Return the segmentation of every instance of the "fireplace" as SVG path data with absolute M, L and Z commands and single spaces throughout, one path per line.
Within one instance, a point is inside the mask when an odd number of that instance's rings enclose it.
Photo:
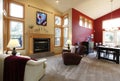
M 50 51 L 50 38 L 34 38 L 33 41 L 33 52 L 36 53 L 42 52 L 46 52 Z

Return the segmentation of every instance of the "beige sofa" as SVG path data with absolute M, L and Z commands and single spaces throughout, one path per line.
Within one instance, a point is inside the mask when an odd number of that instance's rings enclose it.
M 46 67 L 46 62 L 45 64 L 46 60 L 47 59 L 41 59 L 36 61 L 32 60 L 29 60 L 26 65 L 25 68 L 24 81 L 38 81 L 42 78 L 45 73 Z M 8 56 L 10 56 L 5 54 L 0 54 L 0 81 L 3 81 L 3 75 L 4 63 L 4 59 Z M 29 57 L 24 57 L 27 58 Z

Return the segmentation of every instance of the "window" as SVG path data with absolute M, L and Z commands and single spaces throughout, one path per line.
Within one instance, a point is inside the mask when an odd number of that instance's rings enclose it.
M 55 31 L 55 46 L 60 46 L 61 44 L 61 40 L 60 42 L 61 38 L 61 28 L 58 27 L 58 29 L 56 26 Z
M 23 6 L 15 3 L 10 3 L 10 16 L 19 18 L 23 18 Z
M 80 16 L 79 25 L 82 26 L 83 26 L 83 20 L 82 16 Z
M 57 25 L 61 26 L 61 17 L 57 16 L 55 16 L 55 25 Z
M 90 19 L 88 22 L 88 28 L 92 29 L 90 28 L 92 28 L 92 23 Z
M 70 24 L 68 22 L 70 21 L 68 20 L 68 15 L 63 16 L 63 18 L 59 16 L 55 16 L 55 46 L 62 46 L 62 45 L 66 47 L 67 45 L 66 43 L 68 39 L 68 34 L 70 33 L 68 32 L 68 25 Z M 63 21 L 63 22 L 62 21 Z M 63 24 L 62 23 L 63 23 Z
M 89 20 L 85 19 L 85 27 L 87 28 L 88 27 L 89 29 L 88 25 L 88 21 Z
M 120 30 L 116 32 L 116 39 L 117 45 L 120 45 Z
M 65 15 L 63 18 L 63 24 L 64 22 L 63 27 L 63 46 L 66 47 L 67 46 L 66 42 L 67 44 L 68 36 L 69 32 L 68 31 L 69 20 L 68 19 L 68 15 Z
M 104 31 L 103 33 L 104 39 L 103 37 L 104 43 L 104 44 L 111 45 L 109 44 L 114 44 L 114 32 L 108 32 Z
M 91 20 L 86 18 L 82 16 L 80 16 L 79 22 L 79 26 L 92 29 L 92 21 Z
M 119 45 L 120 45 L 120 30 L 116 30 L 118 31 L 103 31 L 103 44 L 112 46 Z
M 61 20 L 63 19 L 59 16 L 55 16 L 55 46 L 61 46 L 61 35 L 62 33 L 61 34 L 62 30 L 61 23 L 62 25 Z
M 68 45 L 66 44 L 68 39 L 68 28 L 66 28 L 68 27 L 64 28 L 64 37 L 63 35 L 64 39 L 63 37 L 64 41 L 63 39 L 64 43 L 63 41 L 65 47 Z
M 120 18 L 118 18 L 114 19 L 106 20 L 102 22 L 102 26 L 104 30 L 103 31 L 103 44 L 112 45 L 120 45 L 120 29 L 119 31 L 120 23 Z
M 107 31 L 111 31 L 118 30 L 118 27 L 120 27 L 120 18 L 116 18 L 114 19 L 106 20 L 102 22 L 102 26 L 104 30 L 105 29 Z
M 68 25 L 68 21 L 69 23 L 68 18 L 66 15 L 63 20 L 64 21 L 63 24 L 64 22 L 63 27 L 69 26 Z
M 21 4 L 14 2 L 10 2 L 9 5 L 9 13 L 10 11 L 8 20 L 9 24 L 9 38 L 12 39 L 18 39 L 19 41 L 20 47 L 16 48 L 19 49 L 25 48 L 24 47 L 24 42 L 23 44 L 24 40 L 24 6 Z
M 23 46 L 23 41 L 22 43 L 23 39 L 23 22 L 10 21 L 10 39 L 18 39 L 20 44 L 21 49 Z
M 0 24 L 0 54 L 3 54 L 3 24 Z M 2 14 L 3 6 L 3 0 L 0 0 L 0 23 L 3 23 L 3 18 Z

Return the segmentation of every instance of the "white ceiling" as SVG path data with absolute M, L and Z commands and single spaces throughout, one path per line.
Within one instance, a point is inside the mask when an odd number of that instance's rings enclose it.
M 56 0 L 44 0 L 45 2 L 49 4 L 53 7 L 59 11 L 63 13 L 69 9 L 72 8 L 74 8 L 86 15 L 94 19 L 98 18 L 110 12 L 112 11 L 110 10 L 115 10 L 119 8 L 120 8 L 120 0 L 113 0 L 112 4 L 111 1 L 112 0 L 60 0 L 60 3 L 58 4 L 55 3 Z

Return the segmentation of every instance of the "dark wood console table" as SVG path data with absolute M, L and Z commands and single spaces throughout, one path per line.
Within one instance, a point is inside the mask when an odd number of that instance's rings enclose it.
M 98 59 L 102 59 L 100 58 L 104 59 L 116 62 L 118 65 L 119 63 L 119 58 L 120 52 L 120 48 L 116 47 L 112 47 L 104 46 L 99 46 L 97 47 Z M 107 54 L 108 53 L 109 55 L 108 51 L 110 51 L 114 52 L 113 55 L 113 56 L 117 58 L 115 59 L 111 59 L 104 57 L 101 56 L 102 53 L 100 52 L 104 50 L 105 52 L 103 53 Z

